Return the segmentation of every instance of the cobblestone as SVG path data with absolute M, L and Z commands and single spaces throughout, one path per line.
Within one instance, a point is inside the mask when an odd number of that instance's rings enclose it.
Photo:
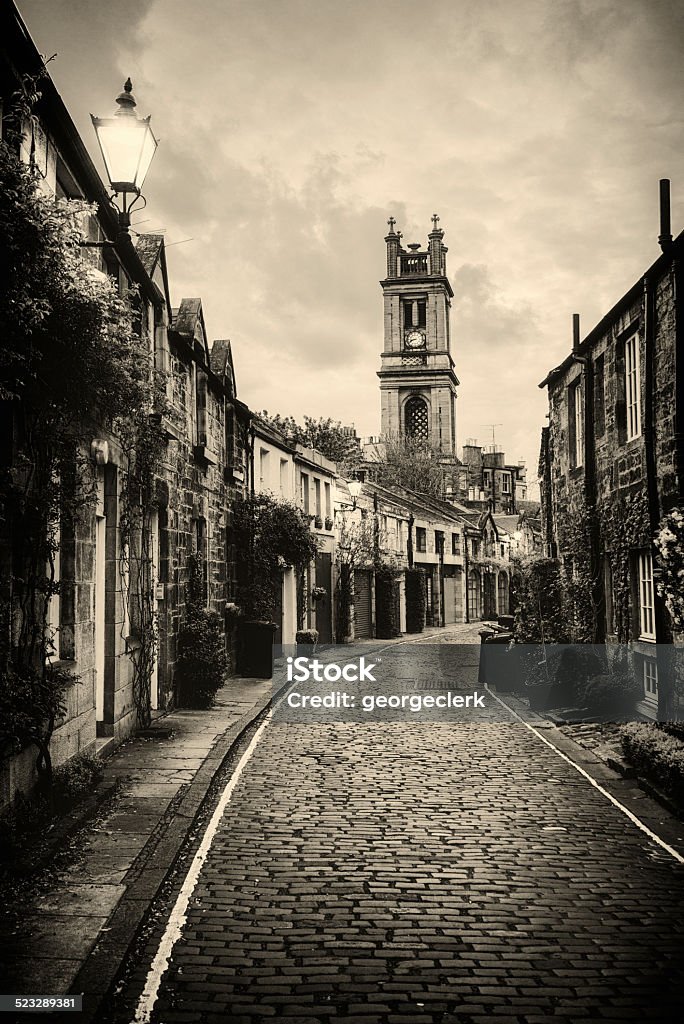
M 175 1024 L 204 999 L 206 1014 L 221 1012 L 226 1020 L 272 1016 L 376 1024 L 472 1024 L 483 1019 L 520 1022 L 641 1019 L 667 1022 L 681 997 L 684 877 L 682 868 L 524 726 L 499 713 L 486 722 L 389 722 L 268 725 L 237 787 L 204 865 L 152 1019 Z M 189 969 L 216 956 L 216 963 L 235 964 L 237 973 L 203 989 Z

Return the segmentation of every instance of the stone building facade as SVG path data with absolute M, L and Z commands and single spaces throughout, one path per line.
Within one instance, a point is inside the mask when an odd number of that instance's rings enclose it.
M 658 647 L 673 640 L 666 613 L 654 581 L 655 556 L 653 542 L 663 515 L 681 502 L 684 483 L 684 369 L 681 364 L 683 336 L 681 322 L 681 262 L 684 236 L 672 240 L 667 223 L 660 240 L 663 253 L 583 339 L 580 334 L 578 315 L 573 320 L 573 350 L 539 385 L 549 391 L 549 426 L 543 429 L 540 459 L 541 525 L 545 554 L 560 558 L 569 579 L 587 581 L 588 607 L 594 626 L 587 640 L 628 643 L 643 690 L 642 712 L 651 715 L 672 714 L 672 690 L 658 690 Z
M 21 146 L 21 157 L 34 165 L 40 190 L 47 197 L 83 199 L 95 204 L 95 212 L 83 219 L 84 259 L 90 261 L 91 274 L 110 276 L 122 294 L 133 295 L 141 348 L 149 361 L 149 372 L 158 374 L 162 395 L 148 417 L 162 443 L 150 488 L 132 499 L 130 470 L 136 456 L 129 439 L 115 434 L 106 423 L 84 424 L 79 456 L 94 497 L 78 518 L 62 516 L 57 528 L 54 567 L 57 592 L 50 598 L 47 617 L 52 667 L 68 669 L 79 680 L 66 691 L 66 713 L 57 723 L 49 748 L 55 767 L 78 753 L 99 750 L 130 735 L 144 718 L 175 702 L 179 631 L 187 614 L 188 586 L 191 564 L 199 567 L 201 604 L 224 620 L 226 602 L 234 597 L 237 553 L 231 539 L 231 506 L 247 485 L 250 411 L 237 397 L 231 347 L 227 340 L 209 344 L 200 299 L 185 299 L 172 308 L 162 235 L 140 235 L 135 243 L 118 237 L 119 223 L 104 186 L 16 9 L 9 3 L 0 14 L 0 93 L 5 101 L 20 87 L 24 75 L 40 75 L 40 97 Z M 15 550 L 19 524 L 4 518 L 0 538 L 3 604 L 10 651 L 20 622 Z M 19 792 L 30 791 L 36 779 L 36 750 L 29 747 L 11 757 L 3 757 L 0 772 L 0 804 L 6 805 Z M 3 401 L 2 470 L 12 476 L 26 461 L 22 448 L 20 403 Z M 157 637 L 152 661 L 141 670 L 144 609 Z

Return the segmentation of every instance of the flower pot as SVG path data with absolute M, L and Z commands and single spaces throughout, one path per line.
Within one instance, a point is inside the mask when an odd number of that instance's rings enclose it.
M 245 621 L 241 623 L 239 631 L 239 642 L 238 671 L 240 675 L 250 678 L 273 678 L 273 639 L 277 627 L 273 622 L 258 621 Z
M 321 517 L 315 517 L 314 524 L 316 529 L 322 529 L 323 527 L 323 521 Z

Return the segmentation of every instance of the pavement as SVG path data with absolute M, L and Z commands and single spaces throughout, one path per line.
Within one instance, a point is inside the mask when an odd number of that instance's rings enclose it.
M 60 994 L 69 992 L 97 943 L 95 973 L 99 990 L 112 976 L 151 900 L 174 859 L 215 774 L 233 742 L 267 706 L 271 695 L 271 681 L 233 678 L 218 693 L 215 707 L 209 710 L 177 710 L 159 718 L 148 736 L 123 743 L 104 761 L 104 789 L 118 781 L 117 797 L 75 837 L 73 862 L 49 879 L 48 892 L 39 884 L 17 911 L 20 917 L 11 931 L 4 930 L 1 942 L 3 991 Z
M 347 1021 L 359 1024 L 477 1024 L 492 1020 L 529 1024 L 553 1021 L 681 1020 L 684 871 L 684 827 L 637 787 L 541 718 L 522 721 L 514 698 L 489 695 L 484 713 L 461 710 L 450 720 L 262 721 L 272 691 L 269 681 L 230 680 L 212 712 L 172 712 L 157 725 L 173 735 L 128 743 L 109 760 L 107 770 L 124 779 L 122 793 L 108 812 L 84 834 L 82 856 L 26 911 L 24 929 L 4 941 L 19 992 L 87 992 L 82 1021 L 243 1024 L 279 1017 L 302 1024 Z M 478 625 L 441 630 L 397 645 L 380 642 L 386 671 L 422 680 L 418 687 L 431 694 L 449 656 L 449 687 L 463 692 L 476 686 Z

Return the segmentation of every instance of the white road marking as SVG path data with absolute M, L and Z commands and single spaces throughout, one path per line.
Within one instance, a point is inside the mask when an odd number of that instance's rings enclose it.
M 198 882 L 199 875 L 224 813 L 242 773 L 253 753 L 263 733 L 271 718 L 273 712 L 269 712 L 262 724 L 258 728 L 235 768 L 228 783 L 210 820 L 199 847 L 196 852 L 172 910 L 156 954 L 151 964 L 143 991 L 139 999 L 134 1019 L 137 1024 L 148 1024 L 156 1002 L 163 976 L 168 968 L 174 946 L 181 936 L 183 928 L 186 922 L 188 905 Z
M 507 710 L 539 739 L 550 748 L 562 759 L 574 768 L 597 790 L 617 808 L 635 825 L 646 835 L 680 864 L 684 864 L 684 856 L 662 839 L 634 814 L 603 787 L 586 771 L 563 752 L 541 733 L 521 717 L 518 713 L 495 694 L 489 687 L 485 686 L 486 690 Z

